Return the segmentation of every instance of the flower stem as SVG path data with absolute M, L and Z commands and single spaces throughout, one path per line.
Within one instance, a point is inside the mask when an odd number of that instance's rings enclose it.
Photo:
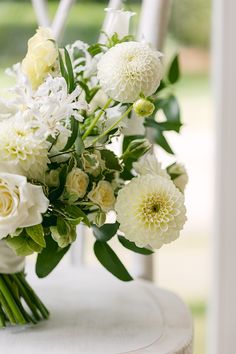
M 0 278 L 0 290 L 3 296 L 7 302 L 9 307 L 11 310 L 13 316 L 12 321 L 13 319 L 13 323 L 25 324 L 26 322 L 26 321 L 15 301 L 5 282 L 2 276 Z
M 43 319 L 47 319 L 49 315 L 49 312 L 26 281 L 24 272 L 12 274 L 0 274 L 0 328 L 4 327 L 9 323 L 15 325 L 23 325 L 29 323 L 35 324 L 39 321 Z
M 82 137 L 82 140 L 86 140 L 85 139 L 91 132 L 96 125 L 98 121 L 102 116 L 105 112 L 105 109 L 107 109 L 111 103 L 112 101 L 111 97 L 110 99 L 108 99 L 106 103 L 102 109 L 98 114 L 93 120 L 86 131 L 85 132 Z
M 131 111 L 133 107 L 133 105 L 131 105 L 124 113 L 111 127 L 106 130 L 101 134 L 95 138 L 92 142 L 92 144 L 96 143 L 99 140 L 105 136 L 117 126 Z

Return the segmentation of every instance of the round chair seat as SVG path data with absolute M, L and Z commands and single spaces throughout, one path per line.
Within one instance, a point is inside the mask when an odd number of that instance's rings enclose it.
M 81 270 L 74 268 L 56 270 L 52 275 L 42 280 L 32 277 L 31 283 L 51 313 L 50 320 L 42 322 L 35 326 L 17 327 L 8 328 L 0 331 L 0 346 L 1 352 L 11 354 L 55 354 L 109 354 L 125 353 L 188 354 L 192 354 L 192 321 L 188 310 L 182 301 L 177 296 L 170 292 L 156 287 L 150 283 L 139 280 L 127 283 L 123 283 L 104 271 L 85 268 Z

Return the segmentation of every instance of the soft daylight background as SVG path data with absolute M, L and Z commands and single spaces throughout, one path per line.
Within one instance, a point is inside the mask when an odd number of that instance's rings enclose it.
M 181 103 L 183 120 L 185 124 L 180 137 L 172 133 L 170 138 L 179 160 L 185 164 L 188 170 L 190 180 L 186 193 L 189 220 L 181 237 L 178 241 L 161 249 L 155 261 L 155 277 L 158 284 L 179 293 L 189 305 L 194 316 L 195 334 L 195 354 L 205 354 L 207 300 L 209 277 L 209 241 L 212 225 L 212 208 L 213 174 L 214 128 L 212 116 L 212 106 L 209 76 L 209 54 L 210 22 L 211 7 L 210 0 L 173 0 L 173 6 L 165 52 L 167 60 L 176 52 L 180 53 L 182 72 L 182 79 L 176 91 Z M 16 0 L 0 0 L 0 89 L 10 85 L 10 79 L 4 75 L 4 69 L 22 59 L 26 51 L 27 39 L 34 34 L 36 26 L 36 20 L 30 1 Z M 107 6 L 108 1 L 96 0 L 78 0 L 74 6 L 69 18 L 63 38 L 63 43 L 71 42 L 77 39 L 81 39 L 91 43 L 97 40 L 97 36 L 102 24 L 104 14 L 103 8 Z M 126 0 L 126 8 L 137 12 L 136 23 L 137 23 L 140 6 L 140 1 Z M 170 162 L 170 157 L 160 151 L 159 156 L 166 164 Z M 55 11 L 58 1 L 50 1 L 50 9 L 52 15 Z M 90 263 L 95 263 L 87 245 L 87 258 Z M 127 260 L 126 254 L 121 254 L 121 258 Z M 129 266 L 132 259 L 128 259 Z

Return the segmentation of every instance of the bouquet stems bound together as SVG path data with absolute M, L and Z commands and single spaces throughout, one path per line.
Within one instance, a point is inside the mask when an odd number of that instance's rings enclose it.
M 49 318 L 49 312 L 35 293 L 26 280 L 25 273 L 23 272 L 12 274 L 0 274 L 0 328 L 2 328 L 9 324 L 14 325 L 23 325 L 31 323 L 35 324 L 41 320 Z
M 39 28 L 34 36 L 29 40 L 27 53 L 22 62 L 14 66 L 10 71 L 16 78 L 16 84 L 11 89 L 12 98 L 1 100 L 0 117 L 0 241 L 0 321 L 0 325 L 34 323 L 48 317 L 48 312 L 26 281 L 23 271 L 24 265 L 15 268 L 14 257 L 19 257 L 20 264 L 25 257 L 37 252 L 36 272 L 39 278 L 45 277 L 56 267 L 77 237 L 76 226 L 82 223 L 92 230 L 94 240 L 93 251 L 99 262 L 116 277 L 123 281 L 129 281 L 133 278 L 110 245 L 110 239 L 115 238 L 126 249 L 146 256 L 178 238 L 186 220 L 186 210 L 184 202 L 184 189 L 187 182 L 187 175 L 184 167 L 175 162 L 164 168 L 151 151 L 154 144 L 159 145 L 167 154 L 175 155 L 167 139 L 170 131 L 178 133 L 182 125 L 179 106 L 172 87 L 179 79 L 178 56 L 174 58 L 165 74 L 163 69 L 162 55 L 147 44 L 138 42 L 128 34 L 128 22 L 132 14 L 112 10 L 111 16 L 122 17 L 122 21 L 117 20 L 109 21 L 111 28 L 106 29 L 107 35 L 101 42 L 90 45 L 81 41 L 59 48 L 49 28 Z M 119 138 L 123 146 L 118 153 L 112 144 Z M 113 27 L 122 22 L 120 28 Z

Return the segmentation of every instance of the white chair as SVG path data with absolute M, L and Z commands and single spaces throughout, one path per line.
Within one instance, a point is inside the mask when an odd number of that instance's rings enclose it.
M 81 244 L 75 244 L 72 253 L 72 262 L 74 266 L 68 265 L 64 262 L 48 277 L 42 280 L 37 279 L 30 268 L 31 283 L 51 311 L 50 319 L 37 325 L 21 329 L 9 328 L 0 332 L 0 353 L 17 354 L 55 354 L 105 354 L 124 353 L 143 354 L 147 353 L 166 354 L 192 354 L 192 321 L 190 313 L 185 305 L 177 296 L 170 292 L 156 287 L 149 281 L 140 279 L 129 283 L 124 283 L 116 279 L 102 268 L 96 269 L 81 266 L 83 258 L 83 251 L 78 258 L 78 254 L 81 250 Z M 166 29 L 170 0 L 145 0 L 143 4 L 139 33 L 140 36 L 151 42 L 160 49 L 162 45 L 165 31 L 158 32 L 158 28 Z M 152 257 L 134 256 L 135 274 L 143 278 L 152 280 Z M 34 0 L 41 12 L 45 14 L 45 1 Z M 120 6 L 122 1 L 112 0 L 109 6 Z M 68 10 L 73 1 L 62 0 Z M 62 23 L 56 29 L 62 28 L 66 18 L 64 13 Z M 150 29 L 148 25 L 155 26 L 156 30 Z

